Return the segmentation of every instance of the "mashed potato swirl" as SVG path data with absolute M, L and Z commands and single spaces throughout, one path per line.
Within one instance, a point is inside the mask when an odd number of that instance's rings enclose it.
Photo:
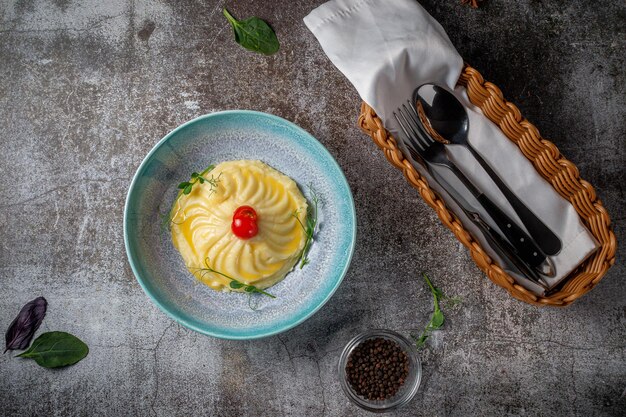
M 202 282 L 216 290 L 230 290 L 229 279 L 218 274 L 198 270 L 206 267 L 205 260 L 209 260 L 211 268 L 247 284 L 253 285 L 260 289 L 266 289 L 283 279 L 296 263 L 305 243 L 305 233 L 293 214 L 296 210 L 301 223 L 305 223 L 307 204 L 306 200 L 292 179 L 260 161 L 240 160 L 221 163 L 206 175 L 218 179 L 217 188 L 207 183 L 194 185 L 190 194 L 181 196 L 174 205 L 171 227 L 173 243 L 181 255 L 188 269 Z M 231 226 L 234 211 L 240 206 L 252 206 L 257 213 L 258 234 L 250 239 L 240 239 L 232 233 Z

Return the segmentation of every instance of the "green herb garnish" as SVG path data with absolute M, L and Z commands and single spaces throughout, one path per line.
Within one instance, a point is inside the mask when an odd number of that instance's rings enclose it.
M 245 293 L 252 294 L 261 294 L 267 296 L 271 298 L 276 298 L 275 296 L 252 285 L 247 284 L 236 279 L 230 276 L 216 270 L 211 267 L 209 258 L 205 258 L 205 264 L 206 268 L 200 268 L 197 270 L 202 272 L 201 275 L 208 273 L 214 273 L 224 277 L 230 280 L 229 287 L 233 289 L 243 289 Z
M 308 255 L 316 230 L 318 218 L 318 207 L 319 199 L 317 195 L 311 187 L 309 187 L 312 195 L 312 199 L 313 205 L 309 204 L 305 221 L 306 225 L 299 219 L 300 209 L 294 211 L 292 215 L 300 225 L 305 233 L 305 243 L 302 251 L 300 255 L 300 270 L 309 263 Z
M 206 178 L 206 174 L 215 168 L 215 165 L 209 165 L 206 169 L 199 173 L 195 172 L 192 173 L 189 181 L 179 183 L 177 187 L 180 191 L 175 200 L 173 206 L 167 214 L 161 214 L 162 218 L 161 229 L 162 233 L 171 224 L 178 215 L 180 211 L 180 199 L 182 196 L 190 194 L 195 184 L 202 184 L 206 183 L 210 185 L 210 194 L 213 194 L 216 190 L 220 181 L 221 173 L 217 178 L 212 175 L 210 178 Z
M 18 357 L 34 359 L 37 364 L 46 368 L 54 368 L 66 366 L 74 364 L 86 357 L 89 351 L 87 345 L 75 336 L 65 332 L 55 331 L 41 334 L 33 343 L 29 349 L 18 356 Z
M 220 178 L 214 178 L 213 176 L 209 179 L 203 177 L 215 167 L 214 165 L 211 165 L 201 172 L 202 173 L 193 172 L 189 181 L 179 183 L 177 188 L 181 190 L 183 195 L 187 195 L 191 193 L 194 184 L 198 183 L 203 184 L 206 182 L 210 184 L 213 192 L 217 186 Z
M 261 53 L 265 55 L 271 55 L 277 52 L 280 46 L 276 35 L 272 28 L 264 21 L 261 18 L 253 17 L 240 21 L 235 18 L 224 8 L 223 13 L 226 18 L 232 26 L 234 33 L 236 42 L 245 48 L 252 51 Z
M 449 302 L 452 307 L 460 303 L 460 297 L 448 297 L 438 288 L 432 284 L 428 276 L 424 272 L 422 274 L 433 296 L 434 307 L 434 311 L 428 324 L 419 338 L 416 338 L 416 344 L 418 348 L 423 347 L 427 338 L 429 337 L 434 330 L 441 328 L 444 323 L 445 319 L 444 315 L 440 308 L 440 302 L 443 301 Z

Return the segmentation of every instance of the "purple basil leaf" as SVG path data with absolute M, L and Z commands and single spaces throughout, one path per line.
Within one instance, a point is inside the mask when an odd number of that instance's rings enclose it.
M 22 350 L 28 347 L 34 334 L 39 327 L 45 316 L 47 307 L 47 302 L 44 297 L 38 297 L 25 305 L 10 325 L 5 335 L 6 343 L 6 348 L 4 352 L 8 350 Z

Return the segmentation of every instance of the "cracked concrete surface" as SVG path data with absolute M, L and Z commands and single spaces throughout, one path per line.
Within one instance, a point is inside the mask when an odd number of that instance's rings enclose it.
M 446 293 L 463 297 L 463 305 L 447 313 L 445 327 L 431 338 L 421 354 L 424 372 L 421 390 L 410 405 L 394 414 L 401 416 L 626 416 L 626 290 L 621 248 L 616 265 L 593 291 L 567 309 L 539 309 L 514 300 L 483 276 L 466 252 L 356 125 L 360 101 L 355 91 L 330 63 L 301 19 L 322 0 L 287 1 L 43 0 L 0 0 L 0 281 L 0 328 L 6 328 L 23 303 L 43 294 L 50 309 L 40 331 L 63 330 L 77 335 L 90 346 L 90 356 L 75 366 L 52 372 L 7 353 L 0 357 L 0 410 L 2 415 L 101 415 L 340 416 L 367 415 L 347 402 L 336 377 L 336 364 L 343 345 L 358 332 L 372 327 L 390 328 L 406 335 L 422 331 L 432 309 L 431 296 L 417 273 L 426 270 Z M 143 293 L 127 265 L 122 236 L 122 210 L 128 185 L 142 158 L 161 137 L 178 125 L 201 114 L 224 109 L 252 109 L 274 113 L 297 123 L 317 137 L 334 155 L 345 172 L 356 201 L 359 234 L 352 266 L 339 290 L 322 310 L 297 328 L 266 340 L 236 342 L 203 337 L 170 321 Z M 457 0 L 425 0 L 421 3 L 444 27 L 464 58 L 491 80 L 579 167 L 583 177 L 593 184 L 612 217 L 618 241 L 625 241 L 626 91 L 625 3 L 620 0 L 604 1 L 490 0 L 478 11 L 461 6 Z M 274 24 L 282 49 L 273 57 L 257 56 L 238 47 L 220 11 L 225 4 L 238 17 L 257 15 Z

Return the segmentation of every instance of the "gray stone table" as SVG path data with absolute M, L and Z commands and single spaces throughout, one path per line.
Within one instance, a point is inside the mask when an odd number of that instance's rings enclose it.
M 367 415 L 350 404 L 340 389 L 335 369 L 341 347 L 356 333 L 370 327 L 390 328 L 407 335 L 422 330 L 432 310 L 432 299 L 418 273 L 426 270 L 446 293 L 463 297 L 462 306 L 448 312 L 445 327 L 431 338 L 421 354 L 424 367 L 423 385 L 412 403 L 395 414 L 403 416 L 626 416 L 626 293 L 623 243 L 615 266 L 592 292 L 566 309 L 538 308 L 512 299 L 480 273 L 466 251 L 356 125 L 360 102 L 357 92 L 331 64 L 301 19 L 322 0 L 232 1 L 197 0 L 1 0 L 0 9 L 0 325 L 3 332 L 24 302 L 43 294 L 51 304 L 41 331 L 64 330 L 77 335 L 91 346 L 89 356 L 76 366 L 50 371 L 8 353 L 0 356 L 0 415 L 113 416 L 175 415 L 266 416 L 340 416 Z M 355 197 L 359 231 L 355 255 L 343 284 L 326 306 L 302 325 L 277 337 L 247 342 L 225 341 L 203 336 L 176 324 L 151 303 L 134 278 L 127 261 L 122 238 L 122 214 L 127 188 L 143 157 L 159 139 L 176 126 L 199 115 L 223 109 L 253 109 L 273 113 L 298 123 L 325 144 L 344 170 Z M 626 5 L 624 1 L 490 0 L 475 11 L 454 0 L 422 0 L 424 7 L 441 22 L 463 57 L 497 85 L 570 158 L 593 185 L 612 216 L 618 240 L 626 241 L 625 216 Z M 283 45 L 279 53 L 268 58 L 238 47 L 220 9 L 226 4 L 239 17 L 257 15 L 272 23 Z

